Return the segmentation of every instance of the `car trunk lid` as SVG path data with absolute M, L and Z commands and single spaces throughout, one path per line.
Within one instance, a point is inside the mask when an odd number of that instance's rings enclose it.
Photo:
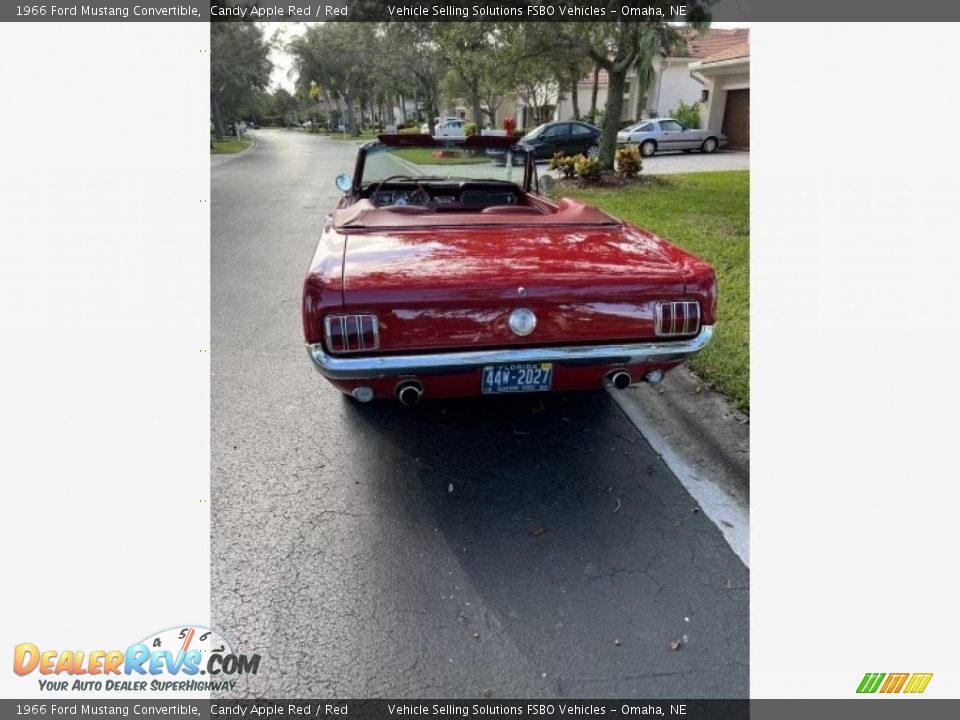
M 684 284 L 680 273 L 662 253 L 656 239 L 623 225 L 589 226 L 529 226 L 513 228 L 501 226 L 468 226 L 348 233 L 344 257 L 343 288 L 345 309 L 349 312 L 373 312 L 380 320 L 380 351 L 427 351 L 442 348 L 464 348 L 540 344 L 545 345 L 653 338 L 655 301 L 683 296 Z M 529 337 L 517 337 L 508 326 L 509 313 L 519 308 L 528 308 L 537 315 L 537 327 Z

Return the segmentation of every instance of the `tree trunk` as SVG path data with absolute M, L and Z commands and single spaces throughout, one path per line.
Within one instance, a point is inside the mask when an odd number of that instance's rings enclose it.
M 469 85 L 472 119 L 477 129 L 478 135 L 483 125 L 483 113 L 481 105 L 481 91 L 478 80 L 473 80 Z
M 211 98 L 215 123 L 216 136 L 218 141 L 222 141 L 225 134 L 224 122 L 219 100 L 216 93 L 212 93 Z
M 578 68 L 574 65 L 571 69 L 571 88 L 570 88 L 573 113 L 573 120 L 580 120 L 580 114 L 578 92 L 579 77 Z
M 347 117 L 346 124 L 348 132 L 355 135 L 360 133 L 355 126 L 354 115 L 353 100 L 349 93 L 344 93 L 344 99 L 346 103 L 346 113 Z
M 598 97 L 599 81 L 600 65 L 595 63 L 594 65 L 593 80 L 591 95 L 591 100 L 590 113 L 592 121 L 596 120 L 597 101 Z
M 331 126 L 333 125 L 332 119 L 333 113 L 333 107 L 330 95 L 328 90 L 324 89 L 324 94 L 326 109 L 326 124 L 329 130 L 335 129 Z
M 626 84 L 626 78 L 628 67 L 608 69 L 608 93 L 604 113 L 604 120 L 599 145 L 599 158 L 603 167 L 607 169 L 613 169 L 616 146 L 617 133 L 619 129 L 623 102 L 623 95 Z

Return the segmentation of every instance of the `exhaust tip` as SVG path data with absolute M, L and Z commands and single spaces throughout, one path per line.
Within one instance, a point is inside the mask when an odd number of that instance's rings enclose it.
M 421 399 L 423 392 L 422 384 L 417 381 L 408 381 L 398 385 L 396 391 L 397 397 L 402 404 L 409 407 L 417 404 Z
M 632 383 L 632 379 L 629 373 L 625 371 L 614 371 L 608 375 L 609 382 L 617 389 L 622 390 L 628 387 Z
M 356 400 L 362 403 L 367 403 L 373 400 L 375 394 L 373 388 L 366 386 L 360 386 L 353 389 L 351 393 Z
M 646 375 L 644 379 L 649 383 L 653 385 L 657 384 L 663 380 L 664 374 L 662 370 L 656 369 L 651 371 Z

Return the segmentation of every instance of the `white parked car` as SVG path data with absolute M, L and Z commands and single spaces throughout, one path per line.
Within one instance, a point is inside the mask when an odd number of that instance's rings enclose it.
M 434 135 L 440 137 L 465 137 L 465 131 L 466 121 L 455 117 L 448 117 L 443 119 L 435 118 L 435 124 Z M 423 134 L 429 134 L 429 123 L 423 123 L 419 131 Z
M 654 118 L 638 122 L 619 131 L 617 137 L 618 144 L 633 144 L 638 146 L 641 155 L 646 157 L 658 152 L 676 150 L 700 150 L 708 154 L 727 144 L 727 138 L 722 132 L 707 129 L 703 130 L 688 128 L 672 118 Z

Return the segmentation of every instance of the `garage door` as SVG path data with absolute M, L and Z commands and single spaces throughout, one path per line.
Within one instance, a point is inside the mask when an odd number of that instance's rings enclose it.
M 733 90 L 727 92 L 722 131 L 728 137 L 728 147 L 732 149 L 748 150 L 750 137 L 749 124 L 749 110 L 750 102 L 749 89 Z

